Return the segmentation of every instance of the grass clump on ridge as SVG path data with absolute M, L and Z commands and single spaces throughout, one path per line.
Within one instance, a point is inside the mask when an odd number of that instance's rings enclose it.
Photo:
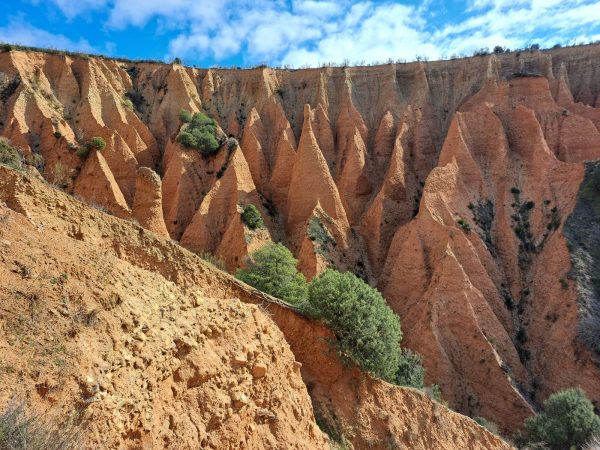
M 22 171 L 24 167 L 23 166 L 23 156 L 20 150 L 12 145 L 8 139 L 4 138 L 0 138 L 0 164 L 15 170 Z
M 224 261 L 220 258 L 209 252 L 204 252 L 200 254 L 199 253 L 200 258 L 212 265 L 218 269 L 224 271 L 226 270 L 226 265 Z
M 58 425 L 47 421 L 37 416 L 32 415 L 27 412 L 22 404 L 10 404 L 0 415 L 0 449 L 13 450 L 77 450 L 84 447 L 81 430 L 74 426 L 67 424 Z
M 101 137 L 92 137 L 90 141 L 76 151 L 76 155 L 83 160 L 87 159 L 91 150 L 95 150 L 100 151 L 104 150 L 106 146 L 105 140 Z

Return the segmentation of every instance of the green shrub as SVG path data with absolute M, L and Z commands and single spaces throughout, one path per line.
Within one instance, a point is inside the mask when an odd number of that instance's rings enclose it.
M 186 147 L 192 148 L 196 148 L 198 144 L 197 141 L 196 137 L 191 133 L 186 131 L 182 131 L 179 135 L 179 142 Z
M 200 128 L 206 126 L 216 129 L 216 122 L 204 114 L 200 112 L 193 114 L 191 121 L 191 127 L 195 129 Z
M 134 109 L 134 106 L 132 100 L 126 97 L 122 99 L 122 103 L 125 108 L 131 111 L 135 110 Z
M 102 137 L 94 137 L 89 141 L 88 146 L 90 149 L 94 149 L 98 151 L 102 151 L 106 146 L 106 143 Z
M 329 269 L 312 280 L 308 289 L 309 312 L 322 319 L 335 333 L 342 353 L 348 355 L 362 368 L 383 379 L 392 382 L 396 379 L 401 355 L 400 345 L 401 335 L 399 319 L 388 306 L 379 292 L 351 273 L 342 273 Z
M 422 365 L 422 359 L 419 354 L 407 349 L 402 349 L 398 367 L 396 374 L 395 383 L 402 386 L 407 386 L 419 389 L 424 389 L 424 384 L 425 370 Z
M 255 205 L 249 204 L 244 207 L 241 216 L 242 221 L 252 230 L 259 228 L 264 228 L 264 222 L 258 209 Z
M 216 153 L 220 147 L 220 143 L 217 139 L 217 125 L 215 121 L 202 113 L 196 113 L 192 116 L 188 111 L 182 110 L 180 113 L 180 120 L 185 123 L 189 122 L 186 128 L 180 132 L 178 139 L 180 143 L 186 147 L 196 149 L 206 156 Z
M 465 232 L 469 233 L 471 230 L 471 225 L 465 220 L 461 218 L 457 220 L 457 223 Z
M 43 172 L 43 171 L 45 167 L 45 161 L 43 157 L 40 153 L 32 153 L 32 154 L 25 158 L 28 165 L 35 167 L 38 171 Z
M 568 449 L 572 447 L 579 448 L 594 436 L 600 432 L 600 418 L 594 412 L 594 407 L 581 389 L 575 388 L 560 391 L 550 396 L 544 403 L 542 412 L 525 420 L 525 428 L 527 432 L 527 438 L 529 442 L 543 442 L 554 450 Z
M 196 147 L 201 153 L 208 156 L 217 152 L 220 146 L 214 135 L 210 131 L 206 130 L 193 130 L 192 134 L 193 134 L 197 142 Z
M 216 256 L 209 252 L 204 252 L 199 255 L 201 259 L 212 265 L 218 269 L 224 271 L 226 270 L 226 266 L 224 261 L 220 258 Z
M 236 273 L 237 278 L 254 287 L 266 293 L 292 303 L 298 303 L 306 298 L 307 287 L 305 277 L 297 269 L 297 261 L 292 254 L 284 245 L 270 243 L 251 253 L 246 269 L 239 269 Z
M 88 157 L 90 152 L 90 148 L 87 146 L 82 146 L 77 149 L 76 154 L 80 159 L 84 160 Z
M 0 138 L 0 164 L 6 166 L 15 170 L 23 170 L 23 158 L 22 154 L 19 149 L 11 145 L 10 141 L 4 138 Z
M 179 118 L 182 123 L 190 123 L 192 120 L 192 113 L 189 111 L 185 109 L 181 109 L 179 113 Z
M 62 133 L 58 130 L 55 130 L 53 134 L 56 139 L 60 139 L 62 137 Z

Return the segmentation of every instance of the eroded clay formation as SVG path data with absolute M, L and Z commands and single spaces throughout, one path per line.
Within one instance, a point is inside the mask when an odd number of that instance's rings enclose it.
M 600 158 L 600 72 L 593 68 L 600 55 L 600 46 L 482 56 L 459 60 L 357 68 L 210 70 L 16 51 L 0 53 L 1 133 L 28 153 L 41 153 L 45 159 L 44 178 L 55 181 L 58 165 L 67 176 L 66 191 L 109 210 L 118 217 L 134 219 L 147 229 L 175 240 L 196 253 L 209 252 L 225 260 L 228 270 L 241 266 L 246 254 L 269 240 L 284 242 L 300 260 L 301 270 L 310 278 L 329 265 L 358 274 L 377 286 L 401 318 L 405 345 L 423 355 L 429 383 L 438 383 L 451 406 L 460 412 L 493 420 L 506 429 L 516 430 L 539 402 L 558 389 L 581 385 L 595 402 L 600 400 L 600 372 L 589 350 L 577 338 L 578 307 L 575 281 L 565 281 L 571 262 L 561 227 L 574 208 L 586 161 Z M 239 146 L 223 146 L 216 156 L 206 157 L 177 143 L 181 108 L 208 113 L 226 134 L 238 139 Z M 258 233 L 247 229 L 239 218 L 242 206 L 251 203 L 258 207 L 268 228 Z M 103 136 L 108 147 L 82 161 L 74 151 L 93 136 Z M 328 238 L 323 242 L 308 236 L 309 222 L 318 221 Z M 135 99 L 131 109 L 126 97 Z

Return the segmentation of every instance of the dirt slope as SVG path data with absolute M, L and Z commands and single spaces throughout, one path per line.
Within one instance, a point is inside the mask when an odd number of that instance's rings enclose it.
M 284 441 L 287 448 L 325 448 L 327 442 L 313 420 L 312 406 L 293 355 L 280 330 L 257 306 L 245 304 L 210 287 L 180 284 L 152 270 L 150 257 L 145 261 L 128 251 L 131 261 L 118 257 L 124 245 L 140 245 L 140 252 L 158 253 L 158 246 L 144 247 L 144 230 L 132 224 L 124 224 L 72 200 L 46 186 L 0 169 L 3 205 L 1 209 L 0 279 L 2 301 L 0 350 L 2 354 L 0 401 L 5 404 L 12 395 L 23 399 L 34 409 L 85 423 L 91 448 L 280 448 Z M 43 209 L 33 206 L 43 201 Z M 198 263 L 201 271 L 211 271 Z M 166 240 L 162 246 L 174 246 Z
M 591 46 L 483 56 L 458 60 L 356 68 L 217 70 L 14 51 L 0 53 L 0 131 L 27 152 L 40 153 L 45 157 L 44 177 L 67 186 L 67 190 L 124 218 L 135 217 L 142 226 L 177 240 L 194 252 L 211 251 L 224 259 L 229 270 L 239 266 L 248 252 L 270 239 L 286 243 L 300 259 L 300 267 L 309 278 L 328 265 L 353 271 L 379 287 L 402 320 L 406 345 L 424 355 L 429 383 L 439 383 L 451 406 L 466 414 L 484 416 L 513 431 L 553 390 L 580 385 L 595 402 L 600 401 L 600 372 L 591 352 L 578 339 L 577 283 L 565 279 L 571 264 L 562 226 L 574 207 L 586 160 L 600 159 L 600 73 L 596 69 L 600 46 Z M 237 138 L 240 146 L 207 159 L 176 144 L 180 108 L 208 112 L 225 132 Z M 239 218 L 242 205 L 255 202 L 268 223 L 264 234 L 249 233 Z M 103 136 L 108 148 L 82 162 L 73 150 L 95 136 Z M 323 228 L 321 239 L 309 238 L 307 230 L 311 223 Z M 147 170 L 155 170 L 162 182 L 153 178 Z
M 337 422 L 355 448 L 386 448 L 392 442 L 419 449 L 436 448 L 500 449 L 508 446 L 474 422 L 434 402 L 418 391 L 395 387 L 341 366 L 322 338 L 332 335 L 325 327 L 256 292 L 222 272 L 217 271 L 183 248 L 130 222 L 117 219 L 85 205 L 37 179 L 0 167 L 0 274 L 2 278 L 0 323 L 2 355 L 0 401 L 3 405 L 15 394 L 34 409 L 84 424 L 90 447 L 136 448 L 328 448 L 328 440 L 315 424 L 312 403 L 324 405 L 338 417 Z

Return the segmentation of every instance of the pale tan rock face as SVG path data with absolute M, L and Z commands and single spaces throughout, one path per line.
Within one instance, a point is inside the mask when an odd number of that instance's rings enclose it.
M 178 65 L 139 64 L 16 51 L 0 53 L 0 79 L 17 87 L 0 103 L 1 133 L 29 153 L 41 153 L 46 160 L 45 179 L 54 180 L 52 168 L 61 163 L 69 175 L 66 189 L 123 217 L 135 217 L 144 226 L 164 235 L 155 185 L 137 188 L 139 167 L 152 168 L 162 179 L 162 213 L 168 234 L 196 253 L 211 252 L 224 259 L 229 271 L 241 266 L 247 253 L 270 240 L 284 242 L 300 260 L 299 267 L 310 279 L 329 265 L 357 273 L 379 288 L 401 318 L 405 345 L 423 354 L 429 382 L 439 383 L 451 406 L 465 413 L 483 416 L 513 430 L 551 391 L 581 385 L 595 402 L 600 401 L 600 371 L 576 337 L 577 305 L 575 286 L 563 290 L 558 282 L 571 268 L 561 226 L 547 230 L 554 217 L 563 222 L 572 210 L 583 171 L 581 162 L 600 158 L 600 72 L 594 69 L 600 46 L 586 46 L 540 52 L 526 52 L 426 63 L 290 71 L 261 68 L 246 71 L 189 69 Z M 241 144 L 233 154 L 224 146 L 216 156 L 205 157 L 176 143 L 180 108 L 206 112 Z M 260 233 L 249 233 L 240 220 L 240 208 L 249 202 L 258 206 L 268 228 Z M 103 136 L 108 148 L 82 163 L 73 150 L 94 136 Z M 318 219 L 336 244 L 322 250 L 306 233 L 312 219 Z M 126 93 L 137 99 L 132 111 L 123 100 Z M 535 204 L 525 212 L 519 209 L 530 201 Z M 63 134 L 59 140 L 52 135 L 57 128 Z M 519 188 L 518 200 L 510 188 Z
M 289 211 L 287 219 L 287 225 L 291 235 L 297 233 L 296 228 L 310 217 L 314 209 L 318 204 L 333 220 L 341 222 L 342 226 L 347 227 L 347 218 L 336 186 L 331 175 L 326 161 L 312 131 L 311 118 L 312 112 L 310 106 L 306 105 L 304 109 L 304 123 L 296 160 L 293 170 L 288 195 L 288 205 Z
M 258 233 L 252 233 L 243 223 L 240 214 L 244 206 L 252 204 L 256 206 L 264 218 L 268 216 L 262 205 L 255 186 L 252 179 L 249 167 L 239 147 L 232 151 L 225 163 L 226 168 L 222 177 L 218 179 L 213 187 L 204 198 L 192 220 L 181 238 L 181 244 L 187 248 L 197 253 L 209 252 L 223 259 L 228 269 L 233 270 L 241 265 L 250 250 L 253 240 L 261 240 Z
M 101 152 L 92 150 L 85 162 L 74 187 L 74 194 L 80 196 L 88 202 L 105 208 L 114 214 L 120 217 L 129 217 L 131 212 L 114 176 Z
M 138 221 L 141 226 L 165 237 L 169 237 L 163 216 L 162 193 L 162 183 L 160 177 L 151 169 L 147 167 L 141 167 L 137 170 L 136 187 L 135 196 L 132 211 L 132 215 Z

